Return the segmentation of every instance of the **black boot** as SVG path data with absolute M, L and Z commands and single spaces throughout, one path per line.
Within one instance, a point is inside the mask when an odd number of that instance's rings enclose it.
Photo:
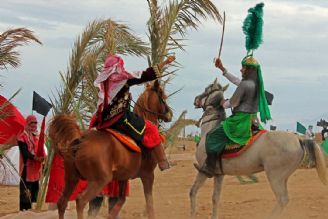
M 217 156 L 217 153 L 207 153 L 207 157 L 205 162 L 203 166 L 198 170 L 203 173 L 208 177 L 210 178 L 217 174 L 215 172 L 216 168 Z

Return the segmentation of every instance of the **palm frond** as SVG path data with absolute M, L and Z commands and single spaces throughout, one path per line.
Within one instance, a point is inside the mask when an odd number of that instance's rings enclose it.
M 37 198 L 36 207 L 37 210 L 41 210 L 45 199 L 47 188 L 49 180 L 50 173 L 51 169 L 51 165 L 55 154 L 54 150 L 50 146 L 50 142 L 49 140 L 44 144 L 46 144 L 48 149 L 48 153 L 45 161 L 44 168 L 43 166 L 41 177 L 39 181 L 40 188 L 38 194 Z
M 166 140 L 164 144 L 164 148 L 168 148 L 173 145 L 176 141 L 178 136 L 183 128 L 190 125 L 194 125 L 198 122 L 195 120 L 189 119 L 185 119 L 185 114 L 186 116 L 187 112 L 186 110 L 182 112 L 177 120 L 172 124 L 168 130 L 164 131 L 164 134 L 166 138 Z
M 0 34 L 0 70 L 5 69 L 9 66 L 16 68 L 20 65 L 20 59 L 19 57 L 20 53 L 14 49 L 20 46 L 26 45 L 32 41 L 36 42 L 37 43 L 42 44 L 39 40 L 34 34 L 31 30 L 24 28 L 16 28 L 14 29 L 9 29 L 6 31 Z
M 220 22 L 223 21 L 216 6 L 209 0 L 172 0 L 162 9 L 159 8 L 156 0 L 148 0 L 149 7 L 151 16 L 148 22 L 149 33 L 149 37 L 151 45 L 151 64 L 153 65 L 161 62 L 167 55 L 169 53 L 177 49 L 183 50 L 184 45 L 180 44 L 182 43 L 186 34 L 189 29 L 195 29 L 197 30 L 201 20 L 210 17 Z
M 174 95 L 178 93 L 184 89 L 182 88 L 179 89 L 169 94 L 168 97 L 169 98 Z
M 71 112 L 73 109 L 73 103 L 82 98 L 81 105 L 82 111 L 86 111 L 82 115 L 89 114 L 88 118 L 90 117 L 90 113 L 94 112 L 96 104 L 98 90 L 94 87 L 93 82 L 101 68 L 105 59 L 109 53 L 114 54 L 119 54 L 123 55 L 130 54 L 138 56 L 141 56 L 149 54 L 149 49 L 141 39 L 133 34 L 131 30 L 124 24 L 120 24 L 109 19 L 105 20 L 92 21 L 86 28 L 80 37 L 78 37 L 74 45 L 70 59 L 69 66 L 65 74 L 61 73 L 64 86 L 56 93 L 58 97 L 54 99 L 53 103 L 57 112 Z

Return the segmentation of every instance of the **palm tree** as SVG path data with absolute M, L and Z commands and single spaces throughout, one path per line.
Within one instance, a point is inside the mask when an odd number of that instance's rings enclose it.
M 164 144 L 164 149 L 169 148 L 176 143 L 178 136 L 181 132 L 181 130 L 187 126 L 192 125 L 194 125 L 198 122 L 195 120 L 189 119 L 185 119 L 185 114 L 186 116 L 187 112 L 186 110 L 182 112 L 176 121 L 171 124 L 170 128 L 164 131 L 163 131 L 166 138 L 166 140 Z
M 151 48 L 151 56 L 149 62 L 150 66 L 161 62 L 169 54 L 178 49 L 184 50 L 184 45 L 182 44 L 188 30 L 193 29 L 197 30 L 202 19 L 212 18 L 218 22 L 222 22 L 221 16 L 218 10 L 211 0 L 170 0 L 168 4 L 162 8 L 159 8 L 157 0 L 147 0 L 151 16 L 148 22 L 149 37 Z
M 182 40 L 189 28 L 196 29 L 200 23 L 200 18 L 205 18 L 209 16 L 221 22 L 221 17 L 218 11 L 214 5 L 210 0 L 192 0 L 170 1 L 169 5 L 163 9 L 159 9 L 156 0 L 147 0 L 148 2 L 151 16 L 148 23 L 151 51 L 147 45 L 140 38 L 135 36 L 127 26 L 108 19 L 95 21 L 89 24 L 83 33 L 75 42 L 70 59 L 69 65 L 65 73 L 60 73 L 64 85 L 57 91 L 57 95 L 53 98 L 52 103 L 55 114 L 62 112 L 66 113 L 73 112 L 80 118 L 80 123 L 82 126 L 88 122 L 92 114 L 96 109 L 98 89 L 93 86 L 93 82 L 101 68 L 108 53 L 126 55 L 145 56 L 150 55 L 149 62 L 150 66 L 158 63 L 164 60 L 165 56 L 176 49 L 183 49 Z M 46 167 L 50 167 L 51 159 L 49 159 L 47 163 Z M 45 187 L 43 187 L 41 193 L 45 194 Z M 45 177 L 50 173 L 44 173 Z M 37 202 L 41 203 L 43 198 Z M 178 35 L 183 38 L 177 38 Z
M 95 111 L 98 91 L 92 84 L 97 75 L 108 53 L 125 55 L 130 54 L 140 56 L 150 55 L 149 65 L 158 63 L 163 60 L 168 53 L 178 48 L 183 50 L 182 39 L 176 37 L 176 35 L 184 36 L 189 28 L 197 29 L 200 22 L 200 18 L 205 18 L 209 16 L 221 22 L 221 17 L 218 11 L 214 5 L 210 0 L 192 0 L 170 1 L 170 4 L 162 10 L 158 8 L 156 0 L 147 0 L 149 5 L 151 16 L 148 23 L 151 51 L 140 38 L 136 37 L 126 25 L 118 23 L 109 19 L 105 20 L 100 20 L 90 23 L 80 37 L 75 42 L 70 59 L 70 63 L 65 73 L 60 73 L 64 84 L 60 90 L 57 90 L 57 97 L 53 99 L 53 104 L 55 112 L 71 112 L 75 109 L 82 109 L 80 111 L 84 122 L 89 121 L 91 114 Z
M 104 62 L 105 59 L 109 53 L 114 54 L 144 56 L 149 54 L 149 49 L 143 41 L 139 37 L 135 36 L 132 32 L 126 25 L 118 23 L 112 20 L 108 19 L 106 20 L 99 20 L 91 22 L 77 39 L 72 50 L 69 65 L 65 73 L 60 73 L 64 84 L 60 90 L 57 90 L 57 97 L 53 101 L 55 113 L 62 112 L 71 112 L 75 109 L 80 109 L 81 114 L 85 122 L 89 120 L 91 114 L 96 110 L 98 89 L 94 87 L 93 83 Z
M 0 70 L 5 69 L 9 66 L 16 68 L 20 65 L 20 54 L 18 51 L 14 50 L 19 46 L 25 45 L 32 41 L 42 44 L 39 40 L 33 33 L 34 32 L 25 28 L 16 28 L 14 29 L 9 29 L 1 34 L 0 35 Z
M 55 114 L 60 113 L 67 113 L 74 112 L 80 121 L 80 124 L 83 130 L 85 125 L 89 123 L 92 113 L 96 111 L 98 90 L 93 84 L 98 73 L 101 69 L 105 59 L 109 53 L 114 54 L 144 56 L 149 55 L 149 47 L 138 37 L 134 35 L 130 28 L 123 24 L 118 23 L 110 19 L 98 20 L 92 22 L 87 26 L 82 34 L 77 39 L 74 44 L 68 66 L 66 72 L 60 72 L 63 83 L 62 87 L 58 89 L 55 97 L 51 100 Z M 42 175 L 36 208 L 41 209 L 45 196 L 49 174 L 50 174 L 50 168 L 54 154 L 52 149 L 48 155 L 45 167 Z
M 222 23 L 222 18 L 218 10 L 211 0 L 170 0 L 168 4 L 162 8 L 158 7 L 158 0 L 147 0 L 150 13 L 150 18 L 148 22 L 149 38 L 151 49 L 151 56 L 148 60 L 150 66 L 161 62 L 168 54 L 172 53 L 176 50 L 184 50 L 184 45 L 183 43 L 188 30 L 193 29 L 197 31 L 202 20 L 203 19 L 211 18 L 220 23 Z M 168 131 L 166 131 L 166 137 L 173 140 L 165 143 L 165 148 L 173 144 L 180 129 L 187 125 L 196 124 L 191 120 L 185 120 L 180 116 Z M 173 78 L 175 72 L 179 69 L 176 69 L 167 73 L 171 75 L 164 80 L 160 79 L 164 86 L 170 82 Z M 181 88 L 169 95 L 169 97 L 177 93 L 183 89 Z M 162 76 L 164 71 L 169 69 L 163 69 Z M 184 115 L 186 111 L 181 114 Z M 178 67 L 176 64 L 174 67 Z
M 4 70 L 9 66 L 16 68 L 20 65 L 20 53 L 15 49 L 20 46 L 26 45 L 30 42 L 33 41 L 37 43 L 42 44 L 39 40 L 33 33 L 32 31 L 25 28 L 16 28 L 14 29 L 9 29 L 4 32 L 0 34 L 0 70 Z M 2 165 L 6 176 L 8 173 L 7 164 L 5 167 L 4 163 L 5 161 L 18 173 L 14 166 L 6 156 L 6 155 L 3 153 L 13 145 L 0 145 L 0 159 L 2 155 L 6 160 L 0 160 L 0 165 Z M 0 105 L 0 122 L 6 118 L 6 117 L 11 115 L 11 112 L 4 112 L 4 110 L 9 103 L 20 91 L 20 89 L 14 93 L 9 99 L 9 100 Z M 0 82 L 0 88 L 3 86 Z
M 9 29 L 4 32 L 0 34 L 0 70 L 7 69 L 8 65 L 14 68 L 17 68 L 20 64 L 20 54 L 16 49 L 17 47 L 25 45 L 32 41 L 42 44 L 39 40 L 33 33 L 34 32 L 25 28 L 17 28 L 13 29 Z M 4 105 L 0 106 L 0 120 L 6 118 L 4 117 L 8 116 L 3 113 L 4 106 L 5 108 L 6 102 Z M 19 90 L 8 100 L 10 100 L 15 96 L 17 95 L 20 90 Z M 2 87 L 2 85 L 0 82 L 0 87 Z
M 25 45 L 32 41 L 42 44 L 39 40 L 33 33 L 34 32 L 25 28 L 16 28 L 14 29 L 9 29 L 4 32 L 0 34 L 0 70 L 7 69 L 8 65 L 14 68 L 17 68 L 20 64 L 20 53 L 14 49 L 18 48 L 17 47 Z M 4 103 L 3 105 L 0 105 L 0 120 L 4 119 L 7 115 L 8 117 L 8 111 L 6 114 L 2 111 L 8 103 Z M 9 101 L 19 93 L 20 89 L 18 91 L 9 98 Z M 1 89 L 2 85 L 0 82 L 0 87 Z

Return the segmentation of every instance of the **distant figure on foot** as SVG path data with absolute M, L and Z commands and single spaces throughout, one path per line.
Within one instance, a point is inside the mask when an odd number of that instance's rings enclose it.
M 29 115 L 26 119 L 26 124 L 24 132 L 18 136 L 17 140 L 19 148 L 20 154 L 20 164 L 19 171 L 21 178 L 19 188 L 20 198 L 19 203 L 19 207 L 20 211 L 27 210 L 32 208 L 32 203 L 36 202 L 39 189 L 39 182 L 42 166 L 42 162 L 44 161 L 45 155 L 37 156 L 38 152 L 38 141 L 39 143 L 37 128 L 37 118 L 33 115 Z

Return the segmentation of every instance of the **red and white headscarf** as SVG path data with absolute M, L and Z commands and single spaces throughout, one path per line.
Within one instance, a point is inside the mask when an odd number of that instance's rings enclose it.
M 25 130 L 29 133 L 37 134 L 37 119 L 35 115 L 30 115 L 26 117 L 26 121 Z
M 38 140 L 37 124 L 37 120 L 36 116 L 32 115 L 30 115 L 26 117 L 26 123 L 24 132 L 19 136 L 18 135 L 18 140 L 21 141 L 26 142 L 27 146 L 28 144 L 28 151 L 29 149 L 30 153 L 35 154 L 37 146 Z
M 105 59 L 104 67 L 101 73 L 99 74 L 93 84 L 100 89 L 98 96 L 98 108 L 102 103 L 104 106 L 104 102 L 111 105 L 113 99 L 125 84 L 128 79 L 135 78 L 140 78 L 142 74 L 142 71 L 138 71 L 130 73 L 125 70 L 124 66 L 124 62 L 122 58 L 116 55 L 110 55 Z M 107 100 L 105 102 L 105 96 L 107 96 Z M 104 94 L 107 93 L 107 95 Z M 106 82 L 106 87 L 105 85 Z
M 26 123 L 24 132 L 20 135 L 18 137 L 18 141 L 21 141 L 26 143 L 27 144 L 27 148 L 30 153 L 34 155 L 41 156 L 39 155 L 38 154 L 38 147 L 39 137 L 37 131 L 37 119 L 34 115 L 30 115 L 26 117 Z M 26 162 L 26 171 L 27 169 L 26 176 L 26 181 L 33 182 L 34 182 L 40 179 L 41 162 L 40 161 L 28 159 Z M 23 168 L 23 161 L 21 157 L 20 159 L 20 174 L 22 174 Z

